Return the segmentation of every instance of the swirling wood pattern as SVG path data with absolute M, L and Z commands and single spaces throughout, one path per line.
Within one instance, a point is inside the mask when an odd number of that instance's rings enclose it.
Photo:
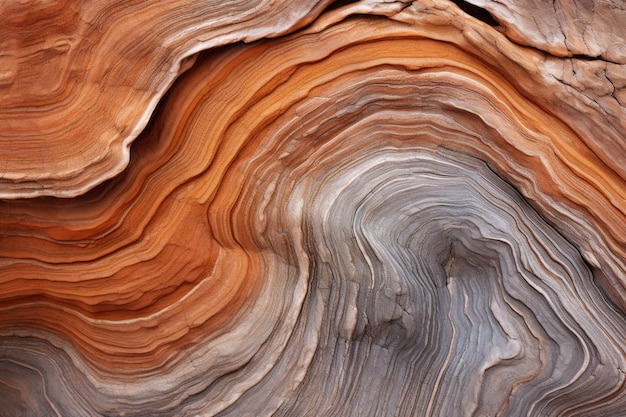
M 12 57 L 31 68 L 23 74 L 4 71 L 1 148 L 5 161 L 0 220 L 0 415 L 124 416 L 626 416 L 626 162 L 624 12 L 618 5 L 601 1 L 572 17 L 573 3 L 559 3 L 534 25 L 525 16 L 531 3 L 502 4 L 476 0 L 477 9 L 462 1 L 362 2 L 319 3 L 249 7 L 203 2 L 191 8 L 119 4 L 12 9 L 3 17 L 18 28 Z M 60 28 L 79 46 L 40 66 L 33 65 L 50 51 L 26 35 L 67 19 L 69 12 L 77 25 Z M 98 6 L 100 29 L 88 37 L 80 28 Z M 54 66 L 80 68 L 58 72 L 32 82 Z M 552 36 L 553 23 L 563 36 Z M 610 37 L 602 27 L 611 21 Z

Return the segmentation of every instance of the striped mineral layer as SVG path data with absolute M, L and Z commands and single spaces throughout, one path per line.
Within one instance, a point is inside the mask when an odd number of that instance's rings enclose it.
M 626 416 L 626 9 L 622 2 L 524 1 L 361 1 L 171 2 L 163 3 L 69 0 L 65 2 L 4 3 L 0 21 L 0 415 L 5 416 L 583 416 Z

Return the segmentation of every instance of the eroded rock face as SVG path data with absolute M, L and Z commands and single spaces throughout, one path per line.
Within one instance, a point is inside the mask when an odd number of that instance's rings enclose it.
M 195 3 L 193 7 L 78 4 L 7 9 L 3 19 L 17 27 L 6 55 L 16 62 L 3 74 L 0 148 L 4 154 L 0 211 L 0 393 L 3 415 L 298 416 L 626 416 L 626 321 L 626 164 L 624 12 L 619 4 L 597 2 L 571 16 L 574 5 L 563 2 L 529 21 L 531 2 L 500 3 L 422 0 L 415 2 L 288 2 L 284 5 Z M 65 53 L 38 66 L 31 61 L 60 33 L 73 41 Z M 75 21 L 63 27 L 43 23 Z M 84 25 L 100 28 L 88 36 Z M 49 73 L 52 66 L 74 69 Z M 25 28 L 37 28 L 38 41 Z

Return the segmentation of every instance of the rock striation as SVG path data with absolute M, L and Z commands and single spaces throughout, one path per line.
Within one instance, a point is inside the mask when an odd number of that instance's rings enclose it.
M 0 104 L 0 388 L 1 416 L 626 416 L 626 7 L 607 0 L 579 6 L 573 2 L 515 2 L 420 0 L 412 2 L 365 0 L 354 2 L 167 3 L 81 2 L 2 5 Z

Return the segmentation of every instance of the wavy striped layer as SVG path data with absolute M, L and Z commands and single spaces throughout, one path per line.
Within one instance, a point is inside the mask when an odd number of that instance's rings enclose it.
M 409 5 L 360 2 L 328 11 L 309 27 L 283 38 L 229 46 L 203 53 L 171 89 L 132 148 L 127 170 L 75 199 L 18 199 L 0 204 L 0 396 L 9 399 L 7 409 L 43 415 L 241 415 L 619 416 L 626 407 L 625 268 L 626 207 L 621 126 L 605 122 L 624 110 L 598 112 L 587 91 L 573 90 L 557 78 L 553 58 L 511 43 L 503 34 L 451 7 L 431 9 L 426 1 Z

